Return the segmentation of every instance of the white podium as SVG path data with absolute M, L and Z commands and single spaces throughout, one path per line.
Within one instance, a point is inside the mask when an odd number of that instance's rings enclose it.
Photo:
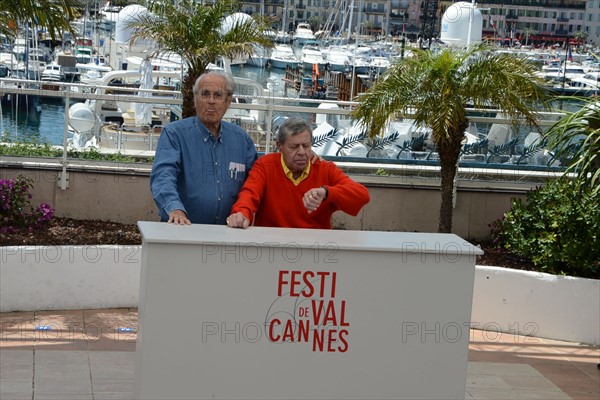
M 209 225 L 177 226 L 154 222 L 139 222 L 143 243 L 138 342 L 136 352 L 135 397 L 146 399 L 464 399 L 475 258 L 482 251 L 455 235 L 384 232 L 314 230 L 253 227 L 245 230 Z

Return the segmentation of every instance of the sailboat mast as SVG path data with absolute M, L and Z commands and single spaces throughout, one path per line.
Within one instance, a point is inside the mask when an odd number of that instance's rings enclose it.
M 351 0 L 350 11 L 349 15 L 348 32 L 348 43 L 349 43 L 351 39 L 352 29 L 353 11 L 354 7 L 354 0 Z
M 285 34 L 287 31 L 287 11 L 288 1 L 290 0 L 284 0 L 283 19 L 282 23 L 282 27 L 281 29 L 283 34 L 285 39 Z

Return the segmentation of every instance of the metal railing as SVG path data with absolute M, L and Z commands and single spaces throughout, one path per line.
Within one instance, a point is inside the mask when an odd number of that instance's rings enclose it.
M 243 126 L 254 139 L 259 151 L 268 153 L 275 147 L 272 138 L 272 123 L 277 116 L 302 116 L 315 124 L 318 114 L 320 119 L 327 119 L 328 115 L 342 122 L 351 124 L 350 112 L 359 103 L 277 97 L 265 92 L 257 95 L 237 95 L 244 102 L 233 102 L 230 107 L 230 120 Z M 65 125 L 63 135 L 63 152 L 62 163 L 64 173 L 69 163 L 67 158 L 69 133 L 69 104 L 71 100 L 106 100 L 115 102 L 144 103 L 170 106 L 174 111 L 182 106 L 181 92 L 166 90 L 154 90 L 122 87 L 120 94 L 100 94 L 111 86 L 99 86 L 92 88 L 81 84 L 59 83 L 58 90 L 43 90 L 40 82 L 26 82 L 10 79 L 0 79 L 0 97 L 10 94 L 17 95 L 60 97 L 65 98 Z M 521 162 L 542 148 L 530 148 L 513 138 L 497 146 L 485 142 L 486 138 L 482 134 L 477 145 L 464 148 L 461 167 L 483 169 L 487 168 L 511 170 L 538 171 L 548 170 L 547 165 L 542 164 L 536 165 Z M 375 164 L 425 166 L 437 168 L 436 154 L 434 148 L 423 146 L 416 150 L 412 148 L 414 143 L 395 143 L 399 151 L 396 158 L 361 157 L 357 158 L 350 155 L 343 157 L 333 157 L 341 162 L 355 162 Z M 479 127 L 508 124 L 509 120 L 500 116 L 500 111 L 492 109 L 469 109 L 469 121 Z M 540 125 L 545 129 L 554 124 L 562 115 L 558 112 L 541 112 Z M 154 140 L 160 133 L 149 126 L 149 152 L 154 150 Z M 377 140 L 371 140 L 363 136 L 361 145 L 370 146 L 377 146 Z M 122 128 L 120 129 L 116 149 L 123 150 Z M 337 105 L 337 108 L 316 108 L 323 104 Z M 342 145 L 342 138 L 333 136 L 330 140 Z M 402 116 L 404 121 L 410 120 L 411 114 Z M 150 97 L 140 96 L 139 93 L 151 93 Z

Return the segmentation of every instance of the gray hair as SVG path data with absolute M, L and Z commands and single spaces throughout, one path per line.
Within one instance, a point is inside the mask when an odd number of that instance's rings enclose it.
M 313 132 L 311 127 L 304 119 L 293 117 L 288 119 L 279 126 L 276 137 L 276 141 L 280 144 L 284 144 L 287 138 L 301 133 L 307 131 L 309 132 L 312 140 L 312 136 Z
M 231 74 L 224 71 L 216 70 L 211 70 L 204 73 L 199 76 L 196 80 L 193 87 L 193 91 L 194 99 L 196 98 L 198 91 L 198 87 L 202 79 L 208 76 L 214 75 L 219 76 L 224 78 L 226 82 L 226 91 L 229 96 L 233 95 L 235 87 L 235 82 L 233 77 Z

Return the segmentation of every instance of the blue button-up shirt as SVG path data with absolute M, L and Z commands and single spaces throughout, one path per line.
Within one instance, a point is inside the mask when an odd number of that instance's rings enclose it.
M 224 224 L 227 218 L 250 169 L 257 158 L 257 154 L 253 141 L 243 129 L 234 124 L 221 121 L 221 131 L 216 139 L 197 117 L 191 117 L 166 125 L 159 138 L 150 180 L 151 192 L 159 210 L 161 220 L 167 221 L 169 213 L 177 209 L 185 211 L 189 220 L 193 223 L 212 224 Z

